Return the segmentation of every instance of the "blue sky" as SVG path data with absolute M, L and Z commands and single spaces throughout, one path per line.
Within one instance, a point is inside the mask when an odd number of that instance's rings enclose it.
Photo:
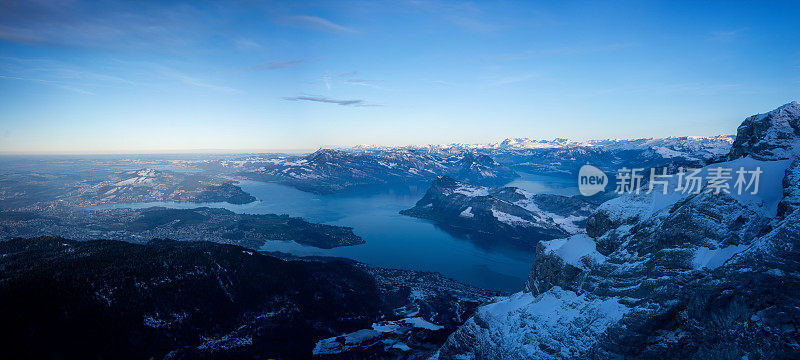
M 28 2 L 0 0 L 0 152 L 66 153 L 300 150 L 359 144 L 395 145 L 462 142 L 481 143 L 512 137 L 589 139 L 732 134 L 743 118 L 800 98 L 800 3 L 676 2 L 554 2 L 340 1 L 303 3 L 234 1 L 229 3 L 160 1 L 102 2 L 37 0 Z

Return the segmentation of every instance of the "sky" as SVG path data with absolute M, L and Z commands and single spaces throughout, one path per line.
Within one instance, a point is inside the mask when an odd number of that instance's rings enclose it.
M 800 2 L 671 1 L 549 2 L 371 1 L 285 2 L 130 1 L 0 0 L 0 153 L 118 153 L 308 151 L 321 147 L 363 145 L 417 145 L 435 143 L 488 143 L 514 137 L 592 139 L 734 134 L 745 116 L 766 112 L 800 97 Z

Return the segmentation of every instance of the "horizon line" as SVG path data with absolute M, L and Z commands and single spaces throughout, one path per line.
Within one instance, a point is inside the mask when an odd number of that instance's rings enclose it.
M 508 140 L 523 139 L 538 142 L 554 142 L 560 140 L 579 143 L 586 143 L 604 141 L 629 141 L 682 138 L 707 138 L 736 137 L 736 134 L 719 134 L 717 135 L 691 135 L 655 137 L 617 138 L 608 138 L 579 140 L 567 137 L 558 137 L 550 139 L 539 139 L 527 137 L 507 137 L 500 141 L 479 143 L 463 142 L 391 145 L 369 144 L 339 145 L 324 145 L 314 148 L 299 148 L 293 149 L 279 148 L 271 149 L 267 148 L 245 149 L 164 149 L 142 150 L 101 150 L 97 151 L 89 150 L 74 150 L 58 152 L 44 151 L 35 151 L 31 152 L 25 151 L 0 150 L 0 156 L 88 156 L 93 155 L 97 156 L 150 155 L 200 155 L 204 154 L 213 155 L 260 154 L 297 154 L 312 153 L 321 149 L 383 148 L 394 149 L 416 147 L 422 148 L 426 147 L 475 146 L 498 144 Z

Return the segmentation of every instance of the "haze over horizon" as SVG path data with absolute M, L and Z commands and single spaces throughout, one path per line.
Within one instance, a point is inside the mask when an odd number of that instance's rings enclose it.
M 373 144 L 393 146 L 458 143 L 487 143 L 515 137 L 589 139 L 732 135 L 745 117 L 800 99 L 800 2 L 777 2 L 770 5 L 729 2 L 688 3 L 678 7 L 669 2 L 614 2 L 601 5 L 578 1 L 555 4 L 460 2 L 441 1 L 274 3 L 243 1 L 227 4 L 208 2 L 151 2 L 46 0 L 31 2 L 0 1 L 0 153 L 142 153 L 167 152 L 308 151 L 321 147 Z

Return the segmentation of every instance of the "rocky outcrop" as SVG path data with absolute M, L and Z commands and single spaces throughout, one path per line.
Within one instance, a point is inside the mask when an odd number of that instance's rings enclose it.
M 587 233 L 539 243 L 531 274 L 523 292 L 481 308 L 440 349 L 439 359 L 475 358 L 480 359 L 598 359 L 621 358 L 700 359 L 790 359 L 800 351 L 800 235 L 797 182 L 797 150 L 792 145 L 800 139 L 792 124 L 797 124 L 797 103 L 791 103 L 767 114 L 748 118 L 742 126 L 728 161 L 709 166 L 757 166 L 764 170 L 758 194 L 714 194 L 710 193 L 669 195 L 655 194 L 624 195 L 603 204 L 587 222 Z
M 738 127 L 736 139 L 727 158 L 732 159 L 748 156 L 762 160 L 774 160 L 787 159 L 794 156 L 794 150 L 798 144 L 798 137 L 800 137 L 800 105 L 796 102 L 791 102 L 765 114 L 760 114 L 749 117 Z

